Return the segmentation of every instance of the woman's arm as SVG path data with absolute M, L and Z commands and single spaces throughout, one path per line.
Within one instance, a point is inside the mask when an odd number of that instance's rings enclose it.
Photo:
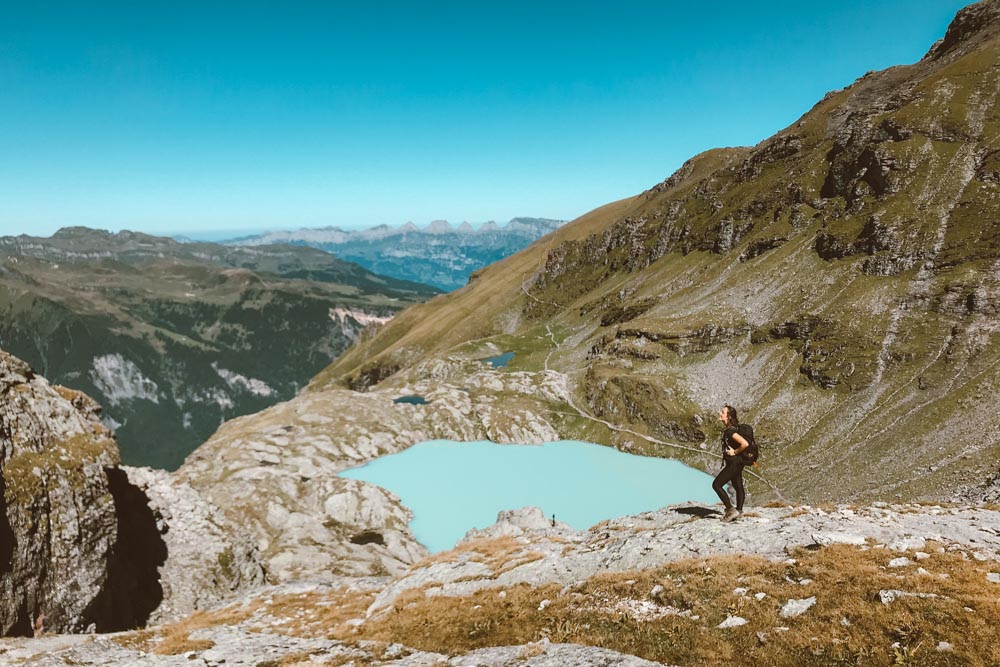
M 739 449 L 727 448 L 726 454 L 731 456 L 736 455 L 741 453 L 749 447 L 749 442 L 742 436 L 738 433 L 734 433 L 730 438 L 739 444 Z

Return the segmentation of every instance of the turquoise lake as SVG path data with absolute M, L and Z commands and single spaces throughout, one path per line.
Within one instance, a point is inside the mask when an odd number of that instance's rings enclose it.
M 557 441 L 540 446 L 500 445 L 489 442 L 459 442 L 438 440 L 420 443 L 408 449 L 340 473 L 344 477 L 366 481 L 394 492 L 415 514 L 410 526 L 416 538 L 432 552 L 450 549 L 471 528 L 483 528 L 495 522 L 498 511 L 532 505 L 541 507 L 546 516 L 583 530 L 605 519 L 657 509 L 665 505 L 690 501 L 714 504 L 719 502 L 711 487 L 712 477 L 674 460 L 625 454 L 607 446 L 577 441 Z

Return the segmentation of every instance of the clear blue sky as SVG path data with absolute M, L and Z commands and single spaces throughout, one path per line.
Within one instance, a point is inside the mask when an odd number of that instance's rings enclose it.
M 0 3 L 0 233 L 47 234 L 65 225 L 166 232 L 334 225 L 349 227 L 445 219 L 479 221 L 525 215 L 571 219 L 601 204 L 637 193 L 671 174 L 687 157 L 714 146 L 753 144 L 794 121 L 829 90 L 846 86 L 868 70 L 917 61 L 942 33 L 963 2 L 946 0 L 707 2 L 411 2 L 147 2 Z

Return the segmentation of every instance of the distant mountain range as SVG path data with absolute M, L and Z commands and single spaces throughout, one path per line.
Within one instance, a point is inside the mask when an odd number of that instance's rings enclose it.
M 291 398 L 302 385 L 347 347 L 367 324 L 386 322 L 401 308 L 439 293 L 435 288 L 373 274 L 359 266 L 311 248 L 286 246 L 233 247 L 210 243 L 188 243 L 131 232 L 110 233 L 77 227 L 62 229 L 48 239 L 28 236 L 0 237 L 0 346 L 24 359 L 55 382 L 86 392 L 104 405 L 104 422 L 116 429 L 124 462 L 173 469 L 223 421 Z
M 465 285 L 473 272 L 520 250 L 561 226 L 565 221 L 537 218 L 514 218 L 502 227 L 493 221 L 474 227 L 466 221 L 455 227 L 443 220 L 434 221 L 422 229 L 411 222 L 397 227 L 382 225 L 362 230 L 344 230 L 334 227 L 280 231 L 235 239 L 225 242 L 237 246 L 252 246 L 280 243 L 308 246 L 328 252 L 379 274 L 426 284 L 450 291 Z

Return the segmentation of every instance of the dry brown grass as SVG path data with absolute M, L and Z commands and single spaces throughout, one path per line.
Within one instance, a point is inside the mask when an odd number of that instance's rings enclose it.
M 368 607 L 374 599 L 375 593 L 350 591 L 347 587 L 333 591 L 317 592 L 276 596 L 260 607 L 255 616 L 255 621 L 259 621 L 261 625 L 258 629 L 287 635 L 305 637 L 323 637 L 333 634 L 341 637 L 350 635 L 354 628 L 346 623 L 352 619 L 363 618 Z
M 543 557 L 540 553 L 528 549 L 528 545 L 511 536 L 493 538 L 471 541 L 465 544 L 460 545 L 454 549 L 429 556 L 415 564 L 412 569 L 417 569 L 429 567 L 435 564 L 453 562 L 465 555 L 470 561 L 482 563 L 488 567 L 496 576 L 515 568 Z
M 197 612 L 178 622 L 164 625 L 150 630 L 143 630 L 118 636 L 113 640 L 121 645 L 137 650 L 152 651 L 159 655 L 177 655 L 191 651 L 204 651 L 215 645 L 209 640 L 190 639 L 190 634 L 200 629 L 226 625 L 236 625 L 249 618 L 260 603 L 256 603 L 246 606 L 232 606 L 218 610 Z
M 896 569 L 887 568 L 888 560 L 900 554 L 883 549 L 862 550 L 841 544 L 817 550 L 799 550 L 794 565 L 745 556 L 730 556 L 675 562 L 657 570 L 599 575 L 562 596 L 558 585 L 514 586 L 501 599 L 496 588 L 463 598 L 410 596 L 385 616 L 366 623 L 355 636 L 455 655 L 486 646 L 524 644 L 546 639 L 605 647 L 665 663 L 710 665 L 755 664 L 780 666 L 866 664 L 1000 665 L 1000 649 L 996 620 L 1000 611 L 1000 587 L 986 582 L 985 575 L 990 565 L 966 559 L 956 553 L 937 553 L 917 565 Z M 697 620 L 669 614 L 649 621 L 623 611 L 607 601 L 643 601 L 656 583 L 665 586 L 659 602 L 698 616 Z M 780 618 L 780 609 L 787 599 L 817 596 L 817 605 L 798 618 Z M 884 606 L 876 597 L 881 588 L 933 593 L 939 598 L 905 598 Z M 715 627 L 730 614 L 748 618 L 748 625 L 721 631 Z M 934 650 L 940 640 L 954 644 L 954 651 L 942 653 Z M 750 589 L 746 597 L 733 594 L 737 586 Z M 551 601 L 542 611 L 538 608 L 544 598 Z M 759 591 L 767 595 L 759 602 L 753 595 Z M 917 574 L 918 566 L 926 568 L 931 574 Z M 814 580 L 809 586 L 797 583 L 806 578 Z
M 809 511 L 802 508 L 797 508 L 780 518 L 785 519 L 792 518 L 796 517 L 810 514 Z
M 150 640 L 154 639 L 155 633 L 153 630 L 139 630 L 114 636 L 110 640 L 127 649 L 133 650 L 144 651 L 148 650 Z

